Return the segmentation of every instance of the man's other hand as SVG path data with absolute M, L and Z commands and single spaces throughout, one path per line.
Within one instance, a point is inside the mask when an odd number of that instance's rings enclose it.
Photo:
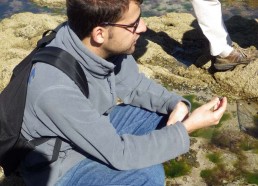
M 188 108 L 184 102 L 178 102 L 174 109 L 169 116 L 169 118 L 167 122 L 167 126 L 173 124 L 174 124 L 178 121 L 182 122 L 182 121 L 188 117 L 189 110 L 188 109 Z

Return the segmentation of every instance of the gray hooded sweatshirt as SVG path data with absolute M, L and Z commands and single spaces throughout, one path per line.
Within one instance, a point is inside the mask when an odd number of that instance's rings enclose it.
M 149 79 L 138 71 L 137 63 L 131 55 L 120 55 L 108 60 L 102 58 L 89 51 L 67 24 L 60 28 L 55 39 L 48 45 L 61 48 L 74 56 L 80 63 L 88 80 L 89 92 L 89 98 L 85 97 L 75 83 L 61 71 L 50 65 L 40 63 L 36 63 L 32 69 L 28 84 L 28 89 L 22 132 L 25 138 L 29 140 L 44 136 L 59 136 L 68 141 L 62 143 L 61 149 L 58 160 L 53 163 L 46 169 L 35 171 L 26 170 L 25 168 L 40 162 L 46 161 L 51 159 L 55 140 L 50 140 L 43 144 L 37 146 L 35 151 L 31 152 L 25 159 L 22 164 L 22 173 L 27 185 L 53 185 L 71 168 L 79 162 L 90 155 L 96 158 L 102 162 L 120 170 L 138 169 L 161 163 L 174 158 L 188 151 L 189 149 L 189 137 L 185 128 L 181 122 L 163 128 L 159 130 L 155 130 L 148 134 L 140 136 L 130 135 L 131 134 L 118 135 L 109 118 L 109 112 L 111 108 L 115 106 L 119 97 L 126 104 L 130 104 L 139 107 L 145 108 L 151 111 L 165 114 L 169 114 L 178 102 L 183 101 L 190 106 L 189 102 L 177 94 L 168 91 L 160 85 Z M 119 67 L 119 71 L 116 75 L 114 71 L 115 67 Z

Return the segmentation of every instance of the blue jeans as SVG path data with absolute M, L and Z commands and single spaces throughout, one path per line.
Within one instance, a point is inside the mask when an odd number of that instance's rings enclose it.
M 132 170 L 124 171 L 117 170 L 95 161 L 89 159 L 85 159 L 71 169 L 58 181 L 57 186 L 80 186 L 112 186 L 123 186 L 127 185 L 134 186 L 164 186 L 165 180 L 165 176 L 163 167 L 161 164 L 141 169 Z M 126 134 L 142 135 L 148 133 L 153 130 L 155 130 L 162 121 L 163 116 L 157 114 L 143 109 L 127 105 L 117 105 L 112 111 L 110 115 L 110 120 L 113 125 L 116 129 L 119 135 Z

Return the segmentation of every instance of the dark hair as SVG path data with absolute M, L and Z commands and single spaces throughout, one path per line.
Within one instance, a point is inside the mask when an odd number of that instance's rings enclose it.
M 128 10 L 130 1 L 134 1 L 139 4 L 141 4 L 143 0 L 66 0 L 67 11 L 68 23 L 71 28 L 77 35 L 81 40 L 90 34 L 90 33 L 93 29 L 95 27 L 99 25 L 104 22 L 112 22 L 114 23 L 118 21 L 122 16 L 125 11 Z

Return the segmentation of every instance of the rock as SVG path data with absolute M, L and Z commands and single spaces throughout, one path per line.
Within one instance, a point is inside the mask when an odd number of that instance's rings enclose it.
M 150 65 L 155 66 L 159 66 L 167 70 L 167 74 L 172 74 L 181 76 L 184 80 L 180 78 L 170 78 L 174 85 L 181 85 L 189 87 L 187 88 L 197 89 L 209 87 L 216 95 L 223 95 L 233 99 L 237 99 L 258 98 L 258 91 L 257 87 L 258 83 L 258 65 L 257 58 L 252 61 L 247 66 L 239 65 L 234 70 L 225 72 L 212 72 L 211 70 L 212 62 L 207 50 L 207 41 L 201 32 L 194 17 L 189 14 L 184 14 L 170 13 L 161 17 L 156 17 L 145 19 L 145 21 L 149 28 L 148 32 L 144 34 L 139 45 L 139 49 L 148 48 L 147 52 L 142 55 L 136 53 L 141 64 L 146 63 L 150 64 L 149 67 L 151 69 Z M 258 43 L 256 38 L 258 27 L 255 20 L 250 20 L 236 16 L 226 22 L 232 32 L 232 38 L 252 53 L 257 54 Z M 182 68 L 184 61 L 188 61 L 188 65 L 190 63 L 186 68 Z M 155 71 L 154 75 L 161 72 L 162 71 Z M 237 26 L 240 19 L 241 27 Z M 170 79 L 165 76 L 164 79 Z M 184 58 L 181 56 L 189 56 Z M 235 33 L 237 29 L 237 34 Z
M 5 19 L 0 22 L 0 72 L 1 72 L 0 77 L 1 78 L 0 85 L 0 92 L 4 88 L 9 81 L 13 67 L 22 60 L 36 45 L 37 40 L 39 39 L 44 31 L 51 29 L 53 29 L 59 24 L 65 20 L 65 16 L 52 16 L 43 14 L 21 13 L 12 16 L 12 17 Z
M 252 98 L 258 98 L 258 87 L 257 89 L 258 83 L 258 53 L 256 48 L 252 46 L 247 49 L 256 57 L 256 58 L 249 62 L 251 63 L 246 66 L 242 65 L 237 66 L 234 70 L 230 71 L 214 73 L 214 77 L 219 85 L 220 84 L 221 88 L 223 89 L 229 94 L 237 95 L 243 99 Z
M 201 90 L 210 89 L 214 94 L 226 96 L 233 99 L 258 98 L 258 66 L 257 59 L 244 68 L 240 65 L 232 71 L 211 73 L 210 69 L 211 65 L 211 61 L 206 58 L 206 64 L 200 65 L 200 56 L 207 55 L 207 47 L 208 43 L 198 26 L 197 22 L 191 14 L 181 13 L 170 13 L 160 17 L 152 17 L 144 19 L 149 28 L 147 32 L 143 34 L 137 45 L 137 50 L 134 55 L 138 62 L 147 69 L 153 79 L 157 79 L 172 88 L 181 88 L 193 90 Z M 48 29 L 53 28 L 66 19 L 64 16 L 54 16 L 39 14 L 23 13 L 12 16 L 10 19 L 4 19 L 0 24 L 0 46 L 1 52 L 0 56 L 1 80 L 0 89 L 3 89 L 9 80 L 13 67 L 33 48 L 43 32 Z M 257 53 L 257 42 L 253 41 L 253 34 L 249 31 L 249 26 L 246 26 L 243 32 L 244 34 L 249 33 L 250 40 L 245 35 L 245 45 L 247 45 L 246 41 L 249 41 L 249 46 L 247 49 Z M 256 28 L 252 21 L 242 18 L 241 23 L 249 24 L 253 30 Z M 230 19 L 229 24 L 236 29 L 234 23 L 235 19 Z M 237 28 L 239 37 L 241 37 L 241 29 Z M 234 38 L 237 38 L 234 33 Z M 240 39 L 235 39 L 241 41 Z
M 46 6 L 50 8 L 54 8 L 63 9 L 65 8 L 65 5 L 66 1 L 64 0 L 30 0 L 40 6 Z
M 237 100 L 237 109 L 238 121 L 240 129 L 250 135 L 256 138 L 258 138 L 258 103 L 251 99 L 247 100 Z

